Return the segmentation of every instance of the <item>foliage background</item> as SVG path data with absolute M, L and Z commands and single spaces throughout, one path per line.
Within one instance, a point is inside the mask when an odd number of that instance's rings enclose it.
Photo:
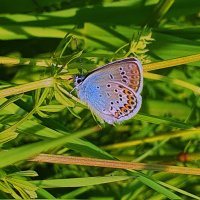
M 145 170 L 141 173 L 132 171 L 72 165 L 46 164 L 26 161 L 30 158 L 42 152 L 65 155 L 82 156 L 106 159 L 116 158 L 122 161 L 130 161 L 192 167 L 199 167 L 199 155 L 200 147 L 199 142 L 200 108 L 199 94 L 185 88 L 183 82 L 177 86 L 173 81 L 178 79 L 198 87 L 200 83 L 199 62 L 195 62 L 175 67 L 157 70 L 152 72 L 162 75 L 168 79 L 154 80 L 145 77 L 144 84 L 142 109 L 136 117 L 122 124 L 114 126 L 106 125 L 100 128 L 89 110 L 65 97 L 66 104 L 54 98 L 55 89 L 40 89 L 11 97 L 0 99 L 0 127 L 2 132 L 0 136 L 1 149 L 0 156 L 0 199 L 23 198 L 105 199 L 199 199 L 200 193 L 200 181 L 198 176 L 173 174 L 165 172 L 154 172 L 150 170 Z M 153 41 L 146 47 L 148 59 L 152 62 L 187 56 L 200 53 L 200 0 L 168 0 L 164 1 L 152 0 L 123 0 L 119 1 L 105 0 L 92 1 L 50 0 L 36 1 L 14 0 L 1 0 L 0 13 L 0 56 L 14 58 L 43 59 L 50 58 L 63 37 L 69 32 L 78 38 L 78 48 L 84 50 L 79 59 L 75 59 L 67 66 L 68 74 L 86 73 L 94 68 L 110 61 L 116 54 L 117 49 L 133 41 L 144 26 L 151 27 Z M 52 64 L 47 67 L 35 65 L 19 65 L 1 64 L 0 71 L 1 89 L 42 79 L 52 76 Z M 65 55 L 77 55 L 77 45 L 72 42 L 65 51 Z M 68 57 L 57 59 L 52 61 L 64 63 Z M 66 81 L 66 89 L 73 89 L 73 82 L 70 87 Z M 180 153 L 184 153 L 185 160 L 181 160 Z M 88 135 L 83 140 L 78 138 Z M 191 129 L 188 135 L 187 128 Z

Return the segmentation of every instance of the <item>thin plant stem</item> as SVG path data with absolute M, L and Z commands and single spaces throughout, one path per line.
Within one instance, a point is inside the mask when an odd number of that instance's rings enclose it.
M 102 147 L 105 149 L 119 149 L 126 148 L 132 146 L 134 146 L 146 143 L 150 143 L 158 141 L 161 141 L 167 139 L 175 138 L 180 137 L 184 138 L 185 137 L 193 136 L 195 134 L 200 134 L 200 127 L 191 129 L 188 130 L 178 131 L 174 133 L 165 134 L 157 136 L 141 139 L 126 142 L 118 143 L 109 145 Z
M 173 67 L 179 65 L 181 65 L 193 62 L 200 61 L 200 54 L 193 54 L 195 55 L 186 56 L 178 58 L 162 61 L 156 62 L 154 63 L 144 64 L 143 67 L 144 72 L 155 70 L 166 68 Z
M 145 72 L 148 71 L 172 67 L 179 65 L 185 64 L 193 62 L 200 61 L 200 54 L 193 54 L 195 55 L 186 56 L 178 58 L 162 61 L 157 62 L 153 63 L 144 64 L 143 67 Z M 32 65 L 48 67 L 52 65 L 48 64 L 52 62 L 51 61 L 50 59 L 42 59 L 44 60 L 39 59 L 21 58 L 20 58 L 0 57 L 0 64 L 15 65 L 20 65 L 18 64 L 25 65 Z
M 34 107 L 30 112 L 26 114 L 23 118 L 13 125 L 7 129 L 1 132 L 1 134 L 9 132 L 12 132 L 16 130 L 18 126 L 28 119 L 28 118 L 34 114 L 36 110 Z
M 30 160 L 30 161 L 37 162 L 51 163 L 66 164 L 72 164 L 85 166 L 106 167 L 108 168 L 123 169 L 146 170 L 161 171 L 167 172 L 170 173 L 189 174 L 196 175 L 200 175 L 200 169 L 196 168 L 184 167 L 173 166 L 165 165 L 153 164 L 137 163 L 120 161 L 108 160 L 99 159 L 83 157 L 67 156 L 58 155 L 46 154 L 41 154 L 31 159 Z
M 0 64 L 9 65 L 34 65 L 44 67 L 48 67 L 52 66 L 50 64 L 50 59 L 39 59 L 23 58 L 17 58 L 5 57 L 1 57 L 0 55 Z
M 0 64 L 5 65 L 32 65 L 44 67 L 50 67 L 51 59 L 37 59 L 33 58 L 35 59 L 27 58 L 16 58 L 6 57 L 0 56 Z
M 8 96 L 15 95 L 23 93 L 30 91 L 35 90 L 40 88 L 53 87 L 54 85 L 55 80 L 54 77 L 49 77 L 51 78 L 47 78 L 42 80 L 32 82 L 17 86 L 11 87 L 1 90 L 0 91 L 0 99 Z
M 186 88 L 193 91 L 195 94 L 200 95 L 200 87 L 197 86 L 182 80 L 172 78 L 161 75 L 148 72 L 144 72 L 143 74 L 144 78 L 153 79 L 153 80 L 166 81 L 179 86 Z

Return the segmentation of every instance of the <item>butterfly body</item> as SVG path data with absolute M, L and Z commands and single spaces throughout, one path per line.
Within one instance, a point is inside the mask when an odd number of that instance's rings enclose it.
M 78 95 L 81 101 L 85 102 L 91 109 L 95 113 L 106 121 L 107 123 L 112 124 L 116 122 L 121 122 L 130 118 L 134 116 L 139 110 L 141 106 L 142 99 L 140 93 L 142 89 L 143 84 L 142 73 L 142 68 L 140 63 L 137 59 L 133 58 L 124 59 L 112 62 L 104 66 L 98 68 L 90 73 L 86 76 L 77 76 L 75 82 Z

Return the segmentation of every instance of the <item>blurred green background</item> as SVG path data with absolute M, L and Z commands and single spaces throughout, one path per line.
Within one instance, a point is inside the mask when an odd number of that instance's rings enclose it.
M 200 199 L 200 180 L 198 176 L 145 170 L 141 172 L 103 168 L 72 165 L 48 164 L 26 161 L 30 158 L 42 152 L 53 154 L 88 157 L 159 164 L 174 165 L 199 168 L 200 162 L 200 136 L 200 104 L 199 95 L 200 75 L 199 71 L 200 63 L 200 57 L 198 62 L 193 62 L 178 66 L 156 70 L 151 72 L 164 76 L 161 80 L 144 79 L 144 87 L 142 92 L 143 102 L 142 107 L 138 115 L 124 123 L 113 126 L 109 125 L 99 125 L 89 110 L 67 97 L 63 98 L 67 103 L 54 98 L 55 88 L 40 89 L 23 94 L 0 99 L 0 195 L 0 199 L 39 198 L 50 199 L 54 198 L 67 199 L 138 199 L 156 200 L 161 199 Z M 194 0 L 83 0 L 39 0 L 0 0 L 0 63 L 3 63 L 3 57 L 20 59 L 25 58 L 35 61 L 39 59 L 49 59 L 58 54 L 62 49 L 57 48 L 60 42 L 67 42 L 64 38 L 68 33 L 76 37 L 76 43 L 72 40 L 66 48 L 63 57 L 53 57 L 52 62 L 45 67 L 33 64 L 27 65 L 12 65 L 8 62 L 0 65 L 0 90 L 53 76 L 55 72 L 53 64 L 58 63 L 64 65 L 71 55 L 76 55 L 83 50 L 81 55 L 70 62 L 65 68 L 65 73 L 70 75 L 86 73 L 114 59 L 121 58 L 129 51 L 127 47 L 135 41 L 140 40 L 144 46 L 135 49 L 127 56 L 135 56 L 142 60 L 144 64 L 150 62 L 156 62 L 200 53 L 200 0 Z M 66 81 L 64 88 L 70 92 L 74 86 L 73 81 Z M 191 91 L 191 86 L 197 87 L 197 92 Z M 174 84 L 175 80 L 181 80 L 180 85 Z M 191 84 L 185 89 L 186 83 Z

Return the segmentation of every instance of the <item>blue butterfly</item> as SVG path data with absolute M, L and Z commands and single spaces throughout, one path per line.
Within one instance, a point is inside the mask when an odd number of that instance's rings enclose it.
M 86 76 L 76 76 L 75 82 L 77 93 L 81 101 L 85 102 L 88 106 L 96 115 L 100 117 L 105 121 L 110 124 L 121 122 L 129 119 L 136 115 L 140 108 L 142 102 L 142 98 L 140 94 L 143 87 L 143 83 L 142 66 L 139 60 L 133 57 L 131 58 L 127 58 L 115 61 L 107 64 L 94 70 Z

